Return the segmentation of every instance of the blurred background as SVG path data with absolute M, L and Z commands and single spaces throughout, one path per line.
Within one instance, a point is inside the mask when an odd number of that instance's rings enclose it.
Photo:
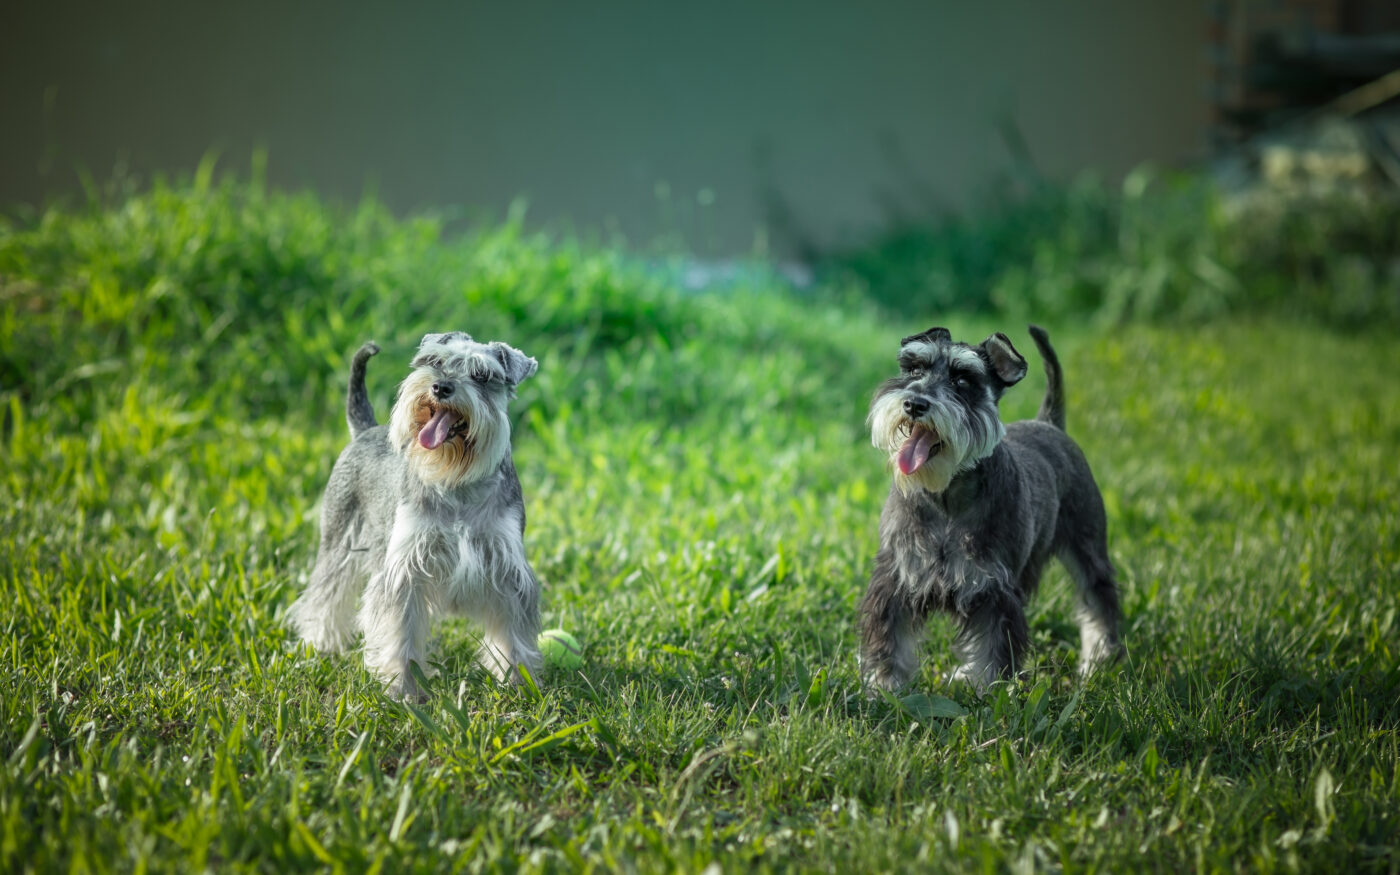
M 0 104 L 7 122 L 0 143 L 0 204 L 7 210 L 82 194 L 83 182 L 190 172 L 213 149 L 222 168 L 246 174 L 254 153 L 265 151 L 267 182 L 352 202 L 371 192 L 399 214 L 430 208 L 467 218 L 502 215 L 517 197 L 528 202 L 528 222 L 641 245 L 672 238 L 701 256 L 774 255 L 785 258 L 859 246 L 902 222 L 966 209 L 1037 180 L 1068 180 L 1089 169 L 1112 181 L 1146 161 L 1173 168 L 1204 161 L 1400 67 L 1400 5 L 1390 0 L 1172 0 L 1045 2 L 793 3 L 477 3 L 249 2 L 230 4 L 58 1 L 11 4 L 0 32 Z M 1373 172 L 1369 143 L 1342 139 L 1329 148 L 1362 152 L 1362 175 Z

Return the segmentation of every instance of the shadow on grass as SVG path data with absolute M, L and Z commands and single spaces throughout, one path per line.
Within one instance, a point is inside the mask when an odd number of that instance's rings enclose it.
M 1151 747 L 1162 762 L 1176 768 L 1210 757 L 1215 772 L 1241 777 L 1258 768 L 1270 768 L 1293 756 L 1314 756 L 1327 739 L 1353 740 L 1373 738 L 1400 730 L 1400 667 L 1354 667 L 1318 673 L 1280 659 L 1266 649 L 1245 654 L 1232 665 L 1211 665 L 1209 660 L 1156 667 L 1128 681 L 1130 688 L 1106 692 L 1077 739 L 1087 752 L 1096 744 L 1122 752 L 1143 751 Z

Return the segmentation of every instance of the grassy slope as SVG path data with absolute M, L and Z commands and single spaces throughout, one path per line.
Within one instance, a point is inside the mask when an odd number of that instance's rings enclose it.
M 52 216 L 37 230 L 0 232 L 0 401 L 6 405 L 0 489 L 0 870 L 336 867 L 402 869 L 725 868 L 1269 868 L 1400 867 L 1400 717 L 1396 609 L 1400 561 L 1394 457 L 1400 442 L 1400 353 L 1389 338 L 1320 333 L 1298 324 L 1232 322 L 1189 331 L 1136 327 L 1103 333 L 1052 325 L 1068 375 L 1071 425 L 1104 485 L 1129 621 L 1130 661 L 1118 672 L 1079 686 L 1066 580 L 1054 570 L 1032 608 L 1036 655 L 1030 679 L 982 700 L 936 680 L 951 665 L 947 624 L 932 624 L 925 672 L 909 700 L 866 701 L 854 678 L 853 614 L 873 552 L 885 477 L 861 427 L 869 390 L 888 369 L 897 338 L 929 320 L 890 324 L 857 303 L 800 301 L 771 286 L 687 299 L 612 256 L 521 237 L 511 226 L 444 246 L 431 223 L 397 224 L 371 208 L 340 216 L 315 202 L 197 184 L 194 192 L 160 190 L 103 213 Z M 511 341 L 542 361 L 517 404 L 517 459 L 529 503 L 528 550 L 547 586 L 546 622 L 576 631 L 588 646 L 584 670 L 546 674 L 542 692 L 499 689 L 469 662 L 471 625 L 457 620 L 440 626 L 442 672 L 425 707 L 388 703 L 354 659 L 322 659 L 298 649 L 278 624 L 313 556 L 317 494 L 345 437 L 339 396 L 348 351 L 371 334 L 385 346 L 369 377 L 381 416 L 419 333 L 448 327 Z M 1005 399 L 1007 419 L 1032 414 L 1044 381 L 1035 375 Z M 1005 327 L 1029 350 L 1021 327 L 949 319 L 959 337 Z

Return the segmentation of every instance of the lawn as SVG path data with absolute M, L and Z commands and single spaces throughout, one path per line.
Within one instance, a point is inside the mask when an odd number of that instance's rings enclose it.
M 1346 329 L 1276 312 L 1114 323 L 1060 314 L 1048 324 L 1066 370 L 1069 422 L 1103 486 L 1124 598 L 1128 659 L 1087 683 L 1078 681 L 1068 579 L 1054 567 L 1030 609 L 1035 650 L 1025 679 L 982 696 L 940 680 L 952 664 L 948 623 L 931 623 L 923 672 L 901 697 L 867 698 L 855 673 L 855 609 L 872 562 L 887 474 L 863 427 L 870 390 L 892 370 L 898 338 L 940 322 L 972 341 L 1003 329 L 1031 361 L 1031 376 L 1002 402 L 1006 420 L 1033 415 L 1045 382 L 1022 318 L 882 306 L 841 280 L 800 291 L 760 269 L 703 296 L 675 291 L 669 262 L 527 233 L 512 219 L 456 237 L 432 219 L 396 220 L 371 203 L 346 210 L 201 175 L 192 182 L 0 225 L 0 871 L 648 871 L 1045 871 L 1400 871 L 1400 352 L 1391 323 Z M 299 647 L 281 624 L 314 559 L 320 491 L 346 438 L 342 393 L 350 352 L 369 337 L 385 349 L 370 365 L 369 389 L 382 421 L 420 334 L 449 328 L 511 342 L 541 362 L 515 403 L 515 455 L 528 505 L 527 551 L 545 586 L 545 623 L 575 632 L 587 648 L 580 671 L 545 670 L 536 686 L 502 689 L 472 663 L 474 627 L 462 620 L 438 625 L 440 671 L 423 705 L 390 702 L 354 657 L 322 658 Z

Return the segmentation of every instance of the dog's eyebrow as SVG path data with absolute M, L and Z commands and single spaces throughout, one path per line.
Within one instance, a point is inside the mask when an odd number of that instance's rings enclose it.
M 506 379 L 505 367 L 498 360 L 489 354 L 475 353 L 470 357 L 470 366 L 475 373 L 480 367 L 489 372 L 486 379 L 502 381 Z
M 932 365 L 930 361 L 918 355 L 902 353 L 897 360 L 899 367 L 903 370 L 912 370 L 918 368 L 926 368 Z
M 907 359 L 914 360 L 934 361 L 937 357 L 939 349 L 936 345 L 923 341 L 914 341 L 901 347 L 898 359 L 902 362 Z
M 986 374 L 986 365 L 978 354 L 972 350 L 954 347 L 947 352 L 951 368 L 961 368 L 981 374 Z

